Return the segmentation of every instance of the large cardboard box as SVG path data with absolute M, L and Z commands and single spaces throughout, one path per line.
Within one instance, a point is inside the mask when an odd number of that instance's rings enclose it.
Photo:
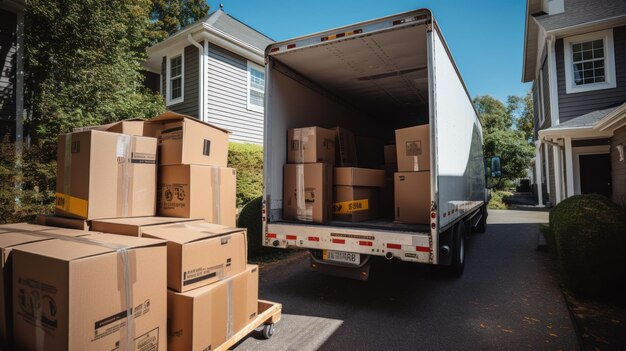
M 13 314 L 15 345 L 17 349 L 39 350 L 106 351 L 123 349 L 138 350 L 166 350 L 166 243 L 159 240 L 107 234 L 98 234 L 81 241 L 55 239 L 23 245 L 13 249 L 13 291 L 14 309 Z M 131 308 L 133 334 L 128 335 L 128 312 Z M 129 344 L 131 348 L 125 348 L 120 344 Z M 127 250 L 119 253 L 117 248 L 123 248 Z
M 288 163 L 326 163 L 331 165 L 335 163 L 335 139 L 336 131 L 317 127 L 308 127 L 304 128 L 288 129 L 288 148 L 287 155 Z
M 431 222 L 429 217 L 431 203 L 430 194 L 430 171 L 423 171 L 421 172 L 399 172 L 394 175 L 394 181 L 395 220 L 401 222 L 408 223 L 427 224 Z
M 7 232 L 23 231 L 28 232 L 33 231 L 37 231 L 55 229 L 49 226 L 40 225 L 36 224 L 22 223 L 13 223 L 9 224 L 4 224 L 0 225 L 0 234 Z
M 55 214 L 84 219 L 89 219 L 134 216 L 153 216 L 155 211 L 156 187 L 156 151 L 157 143 L 155 138 L 133 136 L 115 133 L 93 130 L 60 135 L 58 140 L 57 157 L 56 205 Z
M 182 293 L 168 290 L 168 317 L 169 325 L 167 350 L 172 351 L 203 351 L 215 349 L 256 318 L 258 311 L 258 266 L 249 264 L 244 271 L 235 276 L 217 283 Z
M 323 223 L 331 220 L 332 216 L 332 200 L 333 168 L 331 164 L 317 163 L 312 164 L 288 164 L 284 165 L 283 189 L 283 219 L 306 221 L 319 223 Z
M 120 218 L 104 219 L 92 221 L 92 230 L 100 232 L 141 237 L 144 230 L 149 227 L 165 225 L 183 222 L 196 221 L 201 219 L 197 218 L 160 217 L 154 217 L 142 217 Z
M 359 222 L 374 219 L 380 216 L 381 192 L 381 188 L 369 187 L 343 186 L 334 186 L 333 219 L 342 221 Z
M 84 230 L 90 230 L 91 221 L 83 219 L 67 217 L 45 214 L 41 214 L 36 216 L 36 223 L 40 225 L 55 227 L 71 229 Z
M 13 266 L 11 253 L 13 249 L 21 245 L 39 241 L 50 240 L 60 236 L 76 237 L 97 233 L 84 231 L 68 229 L 48 228 L 50 230 L 30 232 L 23 232 L 19 231 L 13 232 L 5 232 L 0 235 L 0 333 L 0 342 L 5 343 L 10 343 L 13 335 L 12 324 L 13 303 L 12 296 L 12 272 Z
M 357 136 L 356 139 L 357 153 L 358 163 L 358 167 L 367 168 L 382 168 L 384 164 L 384 145 L 379 139 L 371 137 L 363 136 Z
M 149 125 L 145 123 L 145 120 L 138 118 L 133 118 L 108 124 L 95 126 L 81 127 L 73 128 L 73 132 L 79 132 L 93 130 L 107 131 L 117 133 L 133 135 L 138 136 L 144 136 L 155 137 L 155 130 Z
M 146 237 L 167 240 L 168 261 L 167 274 L 167 284 L 169 288 L 179 292 L 183 292 L 213 283 L 241 272 L 246 268 L 247 257 L 246 230 L 204 222 L 189 222 L 145 228 L 142 235 Z
M 430 129 L 428 124 L 401 129 L 396 130 L 397 159 L 399 172 L 422 171 L 430 170 Z
M 229 131 L 204 122 L 192 117 L 172 112 L 166 112 L 148 121 L 150 125 L 158 125 L 159 149 L 159 165 L 165 165 L 192 164 L 223 167 L 227 165 Z
M 236 170 L 232 168 L 225 168 L 197 165 L 171 165 L 159 167 L 159 178 L 157 208 L 157 215 L 164 216 L 190 218 L 202 218 L 210 222 L 230 226 L 236 226 Z
M 354 134 L 350 131 L 344 128 L 340 127 L 335 127 L 336 135 L 336 142 L 335 165 L 337 166 L 344 167 L 357 166 L 357 154 L 356 143 Z
M 383 187 L 385 184 L 385 170 L 350 167 L 334 167 L 334 185 L 339 186 L 373 187 Z

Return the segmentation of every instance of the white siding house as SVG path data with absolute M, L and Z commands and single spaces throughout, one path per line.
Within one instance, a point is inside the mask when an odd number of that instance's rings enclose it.
M 229 15 L 220 9 L 210 14 L 205 18 L 183 29 L 148 49 L 148 59 L 144 66 L 153 89 L 158 91 L 165 97 L 167 109 L 192 116 L 230 131 L 232 141 L 263 144 L 264 92 L 264 50 L 273 40 Z

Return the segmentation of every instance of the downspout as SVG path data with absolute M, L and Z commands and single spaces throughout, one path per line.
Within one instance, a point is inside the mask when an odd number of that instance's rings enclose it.
M 199 69 L 200 69 L 198 78 L 199 82 L 199 107 L 198 116 L 201 121 L 205 121 L 204 98 L 204 88 L 205 84 L 204 80 L 205 74 L 204 46 L 195 40 L 193 38 L 191 34 L 188 34 L 187 38 L 190 43 L 195 46 L 199 49 Z

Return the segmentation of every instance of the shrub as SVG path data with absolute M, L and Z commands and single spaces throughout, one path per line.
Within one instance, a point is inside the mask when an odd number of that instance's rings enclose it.
M 262 205 L 262 197 L 257 197 L 244 206 L 240 213 L 237 224 L 238 227 L 247 229 L 247 238 L 249 255 L 253 255 L 259 252 L 262 247 L 262 221 L 261 217 Z
M 236 143 L 229 143 L 228 166 L 237 169 L 237 207 L 241 207 L 257 197 L 262 196 L 263 186 L 263 149 L 261 145 Z
M 507 209 L 507 206 L 504 200 L 505 197 L 513 195 L 513 193 L 503 190 L 494 190 L 491 194 L 491 198 L 488 204 L 488 208 L 491 209 Z
M 566 282 L 574 291 L 587 296 L 602 296 L 614 292 L 616 288 L 623 288 L 624 280 L 626 276 L 626 256 L 624 252 L 626 248 L 626 221 L 623 211 L 605 197 L 597 194 L 572 196 L 558 204 L 550 213 L 550 231 L 556 244 L 558 260 L 566 278 Z

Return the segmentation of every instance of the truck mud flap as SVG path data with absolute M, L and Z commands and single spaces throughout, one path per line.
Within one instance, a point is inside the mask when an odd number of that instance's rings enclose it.
M 362 262 L 358 266 L 354 266 L 332 263 L 316 258 L 312 252 L 310 254 L 310 266 L 312 271 L 332 276 L 346 278 L 363 281 L 368 281 L 370 273 L 371 261 L 370 256 L 364 256 Z

